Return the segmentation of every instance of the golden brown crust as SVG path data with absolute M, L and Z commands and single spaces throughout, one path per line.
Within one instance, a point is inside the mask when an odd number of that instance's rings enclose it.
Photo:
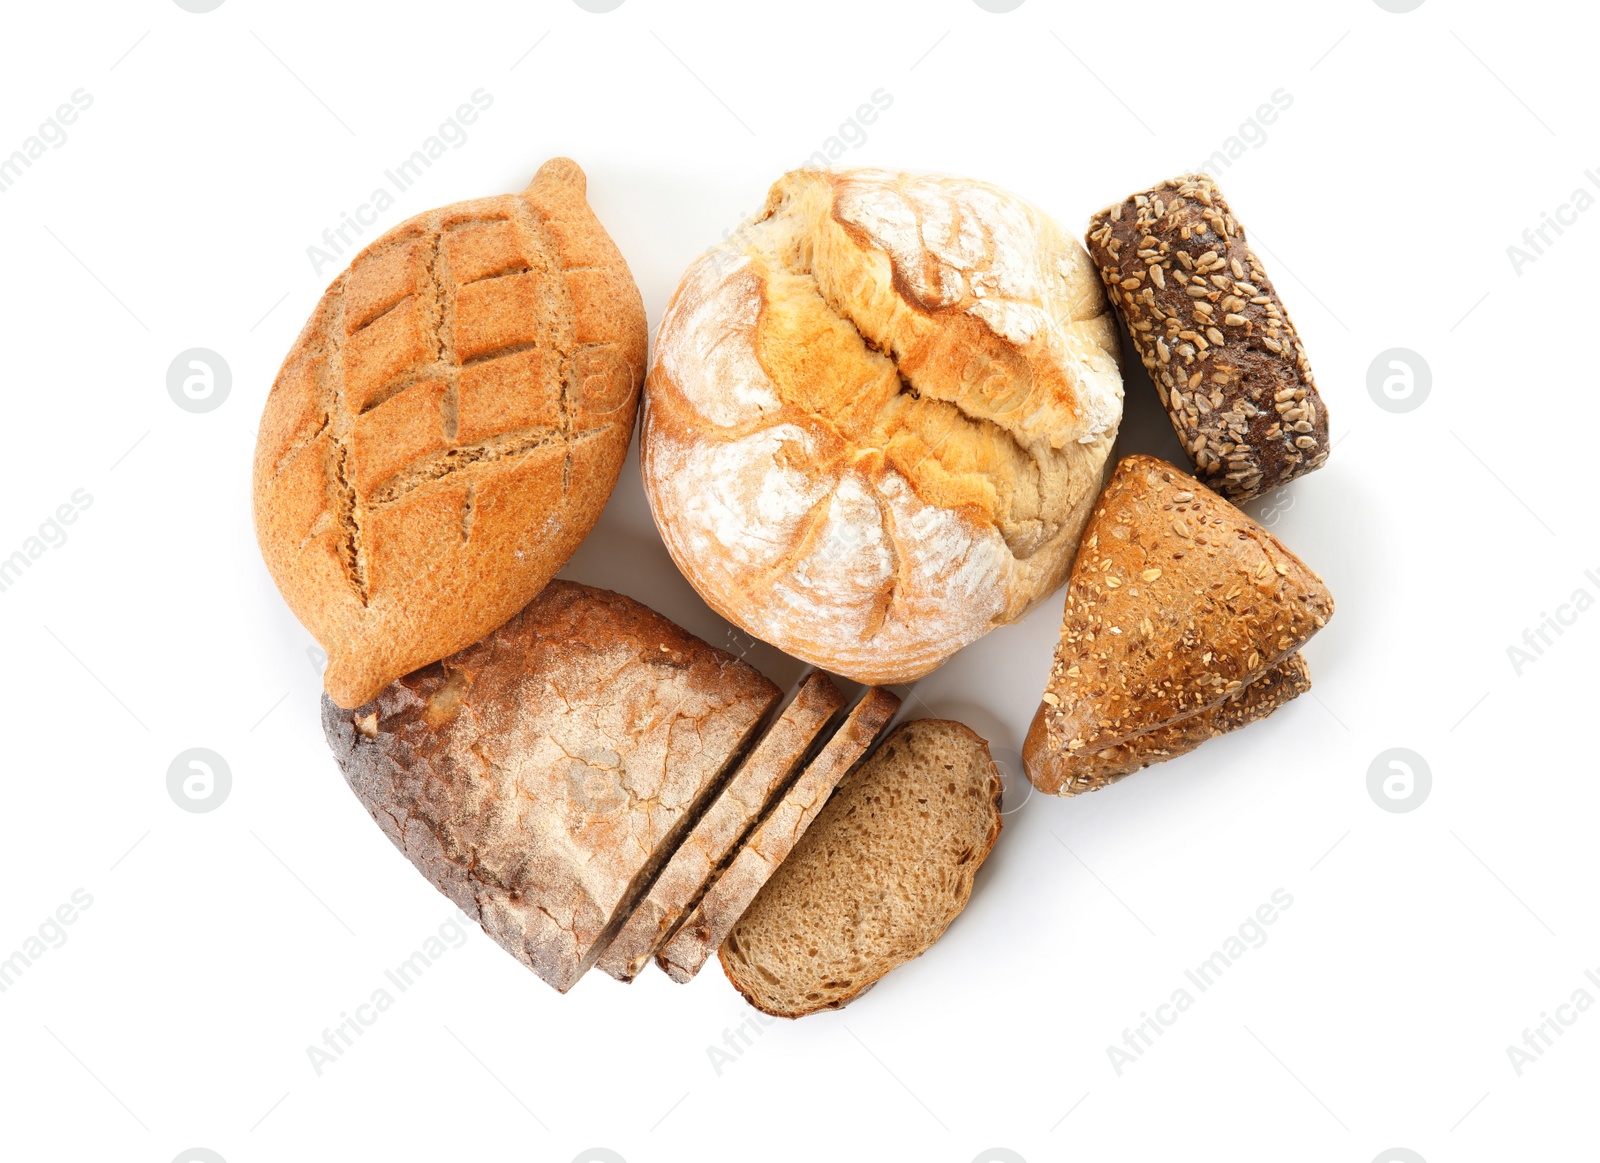
M 1087 253 L 1035 207 L 980 181 L 869 170 L 832 173 L 802 169 L 774 184 L 764 213 L 690 267 L 666 308 L 647 388 L 640 464 L 653 514 L 673 560 L 712 608 L 756 637 L 821 667 L 866 683 L 898 683 L 921 677 L 988 629 L 1014 621 L 1061 583 L 1103 475 L 1121 413 L 1120 345 Z
M 1022 752 L 1030 780 L 1038 790 L 1055 795 L 1074 795 L 1096 790 L 1148 766 L 1185 755 L 1208 740 L 1262 719 L 1311 688 L 1310 675 L 1302 654 L 1297 651 L 1276 666 L 1215 706 L 1117 744 L 1092 752 L 1069 753 L 1053 752 L 1047 745 L 1044 721 L 1045 704 L 1041 703 L 1030 726 Z
M 657 955 L 657 964 L 681 985 L 697 974 L 760 890 L 801 839 L 838 784 L 860 762 L 899 707 L 899 697 L 881 688 L 871 688 L 776 804 L 767 812 L 731 861 L 719 873 Z
M 1322 466 L 1329 452 L 1328 419 L 1299 336 L 1240 225 L 1210 177 L 1202 174 L 1167 180 L 1093 216 L 1087 240 L 1091 256 L 1201 480 L 1238 503 Z
M 718 789 L 723 775 L 780 696 L 776 687 L 749 667 L 625 596 L 556 580 L 517 615 L 477 644 L 388 685 L 373 702 L 349 712 L 323 699 L 323 728 L 349 785 L 389 838 L 438 889 L 479 921 L 492 938 L 558 990 L 565 991 L 580 977 Z
M 1120 461 L 1087 526 L 1067 590 L 1061 637 L 1043 700 L 1044 744 L 1035 746 L 1030 776 L 1053 782 L 1040 764 L 1044 756 L 1096 752 L 1209 709 L 1248 685 L 1302 646 L 1333 614 L 1333 600 L 1319 577 L 1262 527 L 1189 475 L 1153 457 L 1135 455 Z
M 341 707 L 362 704 L 399 676 L 471 644 L 515 614 L 553 576 L 596 520 L 614 484 L 630 439 L 647 344 L 642 301 L 620 254 L 586 204 L 582 171 L 566 158 L 545 163 L 524 193 L 460 203 L 410 219 L 374 242 L 331 284 L 283 364 L 261 418 L 254 464 L 254 519 L 263 556 L 287 603 L 329 655 L 325 689 Z

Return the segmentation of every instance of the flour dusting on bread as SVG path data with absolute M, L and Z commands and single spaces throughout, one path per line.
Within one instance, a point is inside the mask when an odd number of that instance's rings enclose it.
M 870 171 L 797 171 L 776 184 L 763 214 L 690 266 L 663 319 L 646 399 L 642 460 L 647 494 L 668 551 L 708 604 L 748 632 L 808 661 L 866 683 L 914 681 L 993 627 L 1014 620 L 1063 581 L 1121 415 L 1115 336 L 1095 274 L 1079 245 L 1028 204 L 984 183 Z

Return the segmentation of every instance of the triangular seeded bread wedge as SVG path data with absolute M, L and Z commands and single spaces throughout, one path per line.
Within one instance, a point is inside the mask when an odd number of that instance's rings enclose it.
M 761 822 L 657 955 L 657 963 L 673 980 L 683 984 L 695 976 L 763 886 L 798 843 L 839 782 L 857 765 L 898 709 L 901 699 L 883 688 L 870 688 L 829 740 Z
M 1333 601 L 1322 580 L 1266 530 L 1191 476 L 1158 459 L 1136 454 L 1120 461 L 1085 530 L 1068 585 L 1061 637 L 1043 699 L 1043 731 L 1026 763 L 1030 777 L 1050 781 L 1044 770 L 1049 757 L 1099 751 L 1208 709 L 1245 687 L 1299 648 L 1332 617 Z
M 1024 745 L 1030 777 L 1039 791 L 1068 796 L 1096 790 L 1150 765 L 1185 755 L 1206 741 L 1264 718 L 1311 688 L 1309 671 L 1302 654 L 1297 651 L 1248 685 L 1209 709 L 1097 751 L 1068 754 L 1050 752 L 1044 743 L 1044 705 L 1036 712 Z
M 847 1004 L 895 968 L 929 949 L 967 904 L 975 876 L 1001 831 L 1001 782 L 985 741 L 960 723 L 920 719 L 897 727 L 868 761 L 848 777 L 721 944 L 718 957 L 729 980 L 752 1005 L 771 1015 L 793 1018 Z
M 323 727 L 348 783 L 389 838 L 438 889 L 480 922 L 490 936 L 559 991 L 575 984 L 720 786 L 725 771 L 779 699 L 780 690 L 753 669 L 625 596 L 557 580 L 490 637 L 385 687 L 376 700 L 349 712 L 323 699 Z
M 630 981 L 640 972 L 726 859 L 797 772 L 813 744 L 847 700 L 823 672 L 812 672 L 771 728 L 751 750 L 712 805 L 689 834 L 596 962 L 596 967 L 620 980 Z

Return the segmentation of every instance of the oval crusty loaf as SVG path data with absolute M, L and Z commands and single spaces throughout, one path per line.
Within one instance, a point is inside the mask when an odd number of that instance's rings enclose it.
M 658 526 L 676 563 L 710 606 L 755 636 L 830 671 L 873 685 L 913 681 L 995 626 L 1013 621 L 1062 584 L 1122 416 L 1119 347 L 1102 289 L 1083 248 L 1032 205 L 980 181 L 873 171 L 800 170 L 774 184 L 764 212 L 691 266 L 667 308 L 647 388 L 641 455 L 646 490 Z
M 483 641 L 388 685 L 373 703 L 349 712 L 324 699 L 322 725 L 347 781 L 386 835 L 437 888 L 481 923 L 489 936 L 562 992 L 583 974 L 719 787 L 723 774 L 780 696 L 777 688 L 743 662 L 710 646 L 644 606 L 621 595 L 558 580 Z
M 791 1018 L 842 1007 L 896 967 L 928 950 L 966 905 L 977 873 L 1001 830 L 1001 783 L 985 741 L 960 723 L 920 719 L 897 727 L 874 755 L 843 782 L 792 853 L 737 922 L 718 952 L 725 974 L 751 1004 L 768 1013 Z
M 1085 789 L 1075 776 L 1093 773 L 1094 759 L 1081 771 L 1074 762 L 1187 720 L 1248 689 L 1305 644 L 1333 615 L 1333 600 L 1321 578 L 1256 522 L 1191 476 L 1156 458 L 1135 454 L 1119 462 L 1089 522 L 1067 589 L 1061 635 L 1041 704 L 1040 726 L 1030 731 L 1022 756 L 1030 778 L 1040 789 L 1069 794 Z M 1258 695 L 1287 694 L 1290 687 L 1262 688 Z M 1278 702 L 1256 708 L 1268 714 Z
M 254 510 L 258 539 L 269 570 L 294 613 L 329 653 L 325 690 L 342 707 L 360 705 L 397 677 L 475 642 L 522 608 L 556 572 L 594 524 L 614 485 L 629 443 L 647 350 L 642 301 L 622 257 L 585 202 L 585 177 L 575 162 L 557 158 L 544 165 L 524 193 L 460 203 L 409 219 L 366 248 L 329 287 L 282 366 L 263 412 L 254 459 Z
M 1327 408 L 1321 402 L 1300 337 L 1232 211 L 1211 178 L 1202 174 L 1168 180 L 1095 215 L 1087 237 L 1090 252 L 1201 481 L 1239 503 L 1324 465 L 1330 450 Z

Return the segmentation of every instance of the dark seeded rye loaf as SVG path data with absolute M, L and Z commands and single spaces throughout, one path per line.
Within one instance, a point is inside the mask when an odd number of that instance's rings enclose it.
M 791 1018 L 847 1004 L 896 967 L 926 952 L 967 904 L 976 874 L 1001 832 L 1001 783 L 985 741 L 960 723 L 920 719 L 897 727 L 873 756 L 843 782 L 786 861 L 770 879 L 721 945 L 718 955 L 726 975 L 752 1005 L 768 1013 Z
M 1167 410 L 1185 451 L 1205 484 L 1238 503 L 1322 466 L 1329 452 L 1327 411 L 1318 394 L 1302 341 L 1234 215 L 1209 175 L 1189 175 L 1162 183 L 1094 215 L 1086 241 L 1093 261 Z

